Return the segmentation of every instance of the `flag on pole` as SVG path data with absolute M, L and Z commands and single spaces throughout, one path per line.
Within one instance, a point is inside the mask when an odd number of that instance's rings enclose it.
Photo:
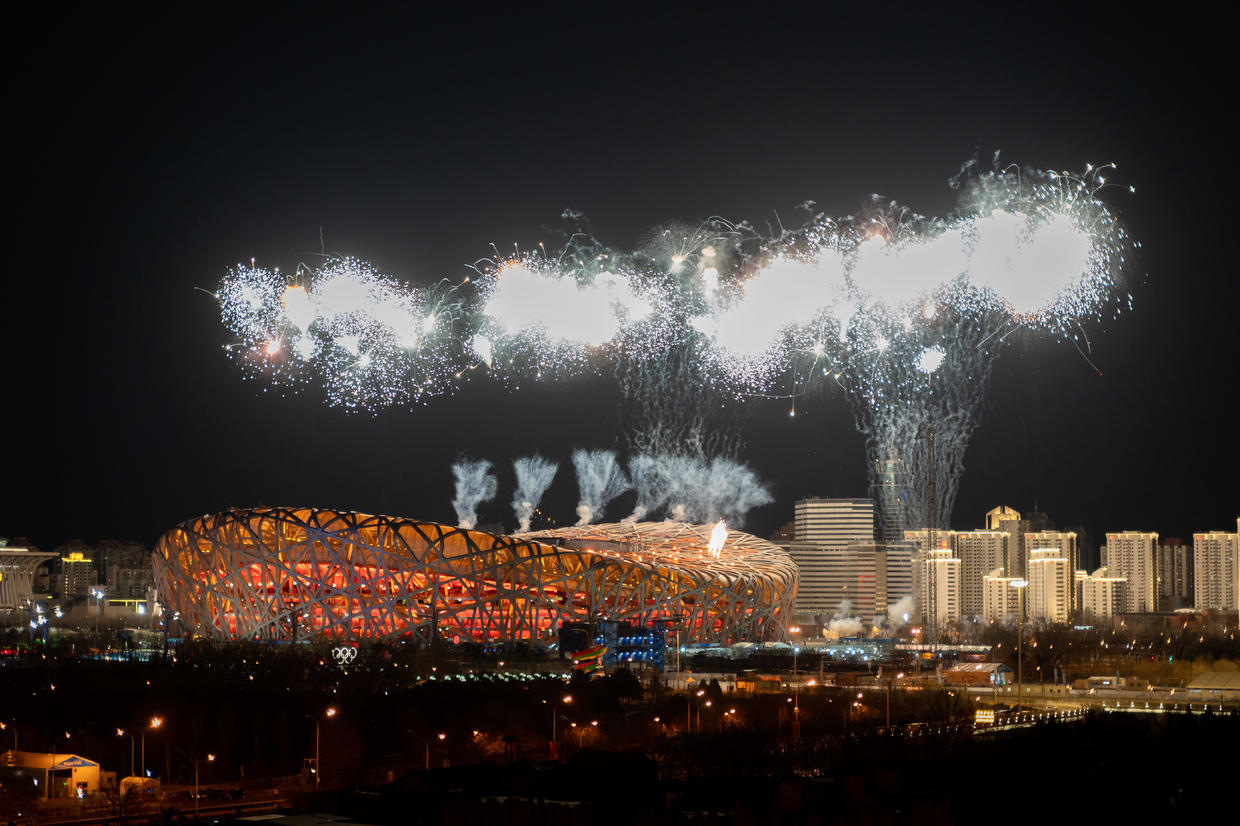
M 577 652 L 572 655 L 574 670 L 589 674 L 601 666 L 601 661 L 602 657 L 607 650 L 606 645 L 600 644 Z

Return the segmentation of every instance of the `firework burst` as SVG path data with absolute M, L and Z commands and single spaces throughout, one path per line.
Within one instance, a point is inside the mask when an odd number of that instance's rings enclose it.
M 622 389 L 630 445 L 636 453 L 703 457 L 735 454 L 739 447 L 740 399 L 748 395 L 779 395 L 778 386 L 818 375 L 844 387 L 876 459 L 899 453 L 911 479 L 923 479 L 926 462 L 920 439 L 931 424 L 938 435 L 940 501 L 924 504 L 946 525 L 964 456 L 994 357 L 1005 339 L 1017 331 L 1079 340 L 1081 324 L 1122 306 L 1121 278 L 1135 246 L 1101 199 L 1113 164 L 1074 174 L 996 166 L 956 178 L 961 204 L 954 215 L 933 219 L 876 196 L 860 214 L 834 219 L 818 216 L 801 229 L 765 239 L 748 226 L 712 219 L 699 225 L 663 225 L 631 253 L 609 249 L 585 231 L 581 215 L 564 213 L 579 224 L 559 253 L 516 254 L 481 267 L 470 302 L 446 284 L 416 290 L 354 258 L 330 259 L 320 270 L 299 269 L 293 279 L 252 265 L 230 269 L 219 289 L 222 321 L 238 339 L 228 349 L 247 371 L 280 385 L 320 383 L 332 404 L 358 409 L 411 404 L 450 390 L 469 370 L 483 367 L 506 385 L 567 378 L 613 365 Z M 910 518 L 923 521 L 930 515 L 913 507 Z

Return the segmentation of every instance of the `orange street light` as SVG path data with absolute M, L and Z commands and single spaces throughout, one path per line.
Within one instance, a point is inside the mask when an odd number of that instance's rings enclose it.
M 316 717 L 315 726 L 315 759 L 314 764 L 315 790 L 318 791 L 321 781 L 320 758 L 320 719 Z M 337 713 L 336 707 L 328 707 L 324 712 L 323 718 L 333 718 Z

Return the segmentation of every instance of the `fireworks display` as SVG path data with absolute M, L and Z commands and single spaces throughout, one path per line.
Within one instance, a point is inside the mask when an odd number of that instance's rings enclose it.
M 261 376 L 280 386 L 318 381 L 331 404 L 355 410 L 416 403 L 450 389 L 460 362 L 459 325 L 464 307 L 444 281 L 429 289 L 411 289 L 356 258 L 335 258 L 316 271 L 301 266 L 292 278 L 253 265 L 233 267 L 223 279 L 218 294 L 223 322 L 239 337 L 227 350 L 252 375 Z
M 1004 340 L 1018 330 L 1084 341 L 1079 326 L 1126 301 L 1119 284 L 1134 245 L 1101 199 L 1111 165 L 1071 174 L 997 167 L 987 172 L 965 169 L 956 215 L 929 219 L 891 202 L 875 201 L 859 214 L 836 219 L 816 215 L 804 228 L 764 239 L 747 228 L 715 220 L 698 227 L 664 227 L 633 253 L 611 250 L 578 232 L 558 254 L 520 254 L 480 269 L 481 277 L 453 287 L 413 288 L 353 258 L 329 259 L 321 269 L 300 268 L 291 278 L 253 265 L 230 269 L 218 291 L 223 322 L 238 339 L 228 350 L 248 372 L 282 386 L 317 382 L 331 404 L 356 409 L 412 404 L 451 390 L 467 370 L 483 369 L 513 387 L 532 379 L 563 378 L 613 365 L 624 394 L 640 509 L 668 503 L 643 499 L 643 480 L 657 479 L 662 470 L 651 457 L 681 454 L 703 461 L 737 453 L 741 402 L 747 395 L 794 395 L 809 378 L 844 387 L 875 460 L 896 451 L 909 484 L 908 521 L 924 524 L 927 504 L 943 525 L 950 516 L 963 459 L 994 357 Z M 927 470 L 924 435 L 932 424 L 937 433 L 937 501 L 928 504 L 918 487 Z M 584 521 L 605 503 L 583 493 Z

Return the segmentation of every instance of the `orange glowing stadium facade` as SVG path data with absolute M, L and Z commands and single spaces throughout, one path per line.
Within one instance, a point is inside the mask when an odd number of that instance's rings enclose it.
M 344 639 L 406 636 L 428 643 L 437 635 L 455 641 L 553 643 L 562 621 L 629 620 L 644 626 L 670 620 L 680 628 L 682 641 L 726 643 L 785 639 L 797 582 L 797 568 L 783 549 L 750 535 L 731 531 L 716 553 L 708 549 L 712 527 L 679 523 L 606 524 L 506 536 L 393 517 L 304 508 L 255 508 L 208 515 L 183 523 L 160 538 L 153 553 L 156 581 L 165 611 L 177 613 L 184 632 L 222 639 L 293 640 L 322 635 Z

